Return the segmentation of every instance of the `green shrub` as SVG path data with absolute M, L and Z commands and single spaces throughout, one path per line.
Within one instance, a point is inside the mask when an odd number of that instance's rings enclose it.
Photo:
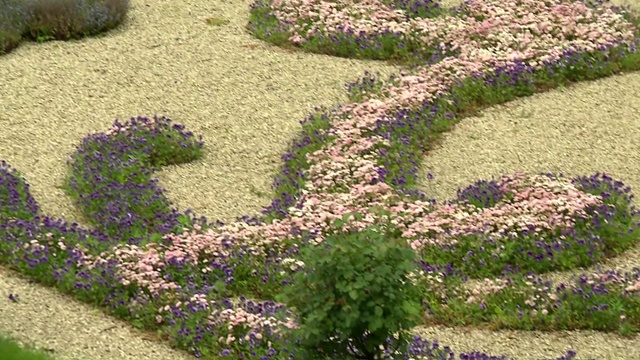
M 421 308 L 419 291 L 408 277 L 415 267 L 417 257 L 415 253 L 400 236 L 400 232 L 386 222 L 358 231 L 350 230 L 345 233 L 341 230 L 350 216 L 346 215 L 343 220 L 336 223 L 339 231 L 327 237 L 324 243 L 317 245 L 310 245 L 301 249 L 301 260 L 305 263 L 304 268 L 295 274 L 292 286 L 286 288 L 277 299 L 296 309 L 300 316 L 299 328 L 292 334 L 311 358 L 347 358 L 370 359 L 379 358 L 385 350 L 403 352 L 409 340 L 407 331 L 420 321 Z M 356 219 L 363 218 L 358 214 L 353 214 Z
M 3 335 L 0 335 L 0 354 L 2 354 L 1 360 L 52 360 L 52 358 L 46 353 L 41 350 L 37 350 L 33 348 L 21 346 L 19 343 Z

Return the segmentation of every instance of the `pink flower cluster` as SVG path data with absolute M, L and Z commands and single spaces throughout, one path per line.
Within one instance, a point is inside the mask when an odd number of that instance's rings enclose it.
M 316 242 L 322 241 L 326 235 L 337 231 L 332 220 L 341 219 L 346 213 L 359 212 L 364 216 L 359 220 L 353 220 L 346 229 L 363 229 L 384 220 L 388 220 L 403 231 L 403 235 L 415 249 L 446 243 L 454 244 L 456 236 L 481 233 L 496 238 L 507 236 L 533 225 L 537 234 L 543 230 L 561 227 L 572 227 L 575 217 L 586 216 L 584 209 L 589 206 L 602 204 L 602 198 L 578 190 L 570 183 L 539 175 L 527 177 L 523 174 L 516 174 L 513 178 L 504 176 L 499 186 L 513 196 L 510 201 L 502 201 L 492 208 L 480 209 L 468 204 L 454 205 L 449 204 L 436 206 L 422 201 L 407 202 L 386 190 L 387 184 L 381 184 L 387 193 L 385 199 L 372 198 L 371 203 L 389 210 L 392 215 L 386 219 L 362 204 L 358 204 L 349 194 L 335 193 L 315 194 L 306 199 L 301 209 L 293 209 L 289 217 L 262 225 L 250 225 L 239 223 L 203 230 L 197 225 L 193 231 L 177 235 L 167 234 L 164 238 L 173 244 L 166 246 L 153 243 L 143 248 L 130 245 L 120 245 L 106 260 L 115 256 L 118 260 L 118 268 L 125 284 L 135 283 L 148 289 L 154 293 L 169 289 L 177 289 L 179 285 L 164 280 L 159 272 L 172 260 L 177 259 L 195 265 L 203 272 L 210 271 L 208 265 L 231 255 L 224 248 L 223 243 L 231 238 L 238 243 L 246 246 L 250 253 L 258 258 L 264 257 L 266 249 L 277 247 L 285 239 L 294 239 L 301 235 L 293 235 L 305 231 L 319 233 Z M 376 188 L 373 184 L 369 190 L 375 193 Z M 357 186 L 351 192 L 357 194 Z
M 408 238 L 413 249 L 418 250 L 425 246 L 440 244 L 457 244 L 456 237 L 481 233 L 494 239 L 510 236 L 516 237 L 522 231 L 534 227 L 534 236 L 540 236 L 541 231 L 562 228 L 572 228 L 575 224 L 574 219 L 587 216 L 585 208 L 602 204 L 601 198 L 578 190 L 573 185 L 541 175 L 526 177 L 522 174 L 517 174 L 512 178 L 504 177 L 500 188 L 513 196 L 512 201 L 502 201 L 491 208 L 479 209 L 472 205 L 464 205 L 451 204 L 437 207 L 432 211 L 418 208 L 413 204 L 402 203 L 393 208 L 394 213 L 403 214 L 405 208 L 410 209 L 410 216 L 403 216 L 403 220 L 409 220 L 410 225 L 400 228 L 404 230 L 403 237 Z
M 619 41 L 628 42 L 633 40 L 633 26 L 607 6 L 596 11 L 579 2 L 567 2 L 560 0 L 473 0 L 464 2 L 461 7 L 464 16 L 445 15 L 435 18 L 421 18 L 409 19 L 404 10 L 392 10 L 381 0 L 351 1 L 300 0 L 276 0 L 271 5 L 272 14 L 283 23 L 292 23 L 289 40 L 295 43 L 307 42 L 319 34 L 326 37 L 348 31 L 358 34 L 373 36 L 388 32 L 403 35 L 404 39 L 414 41 L 424 46 L 444 49 L 445 45 L 461 52 L 459 59 L 497 66 L 503 66 L 516 59 L 528 60 L 533 67 L 542 62 L 556 60 L 563 50 L 569 48 L 579 51 L 592 51 Z

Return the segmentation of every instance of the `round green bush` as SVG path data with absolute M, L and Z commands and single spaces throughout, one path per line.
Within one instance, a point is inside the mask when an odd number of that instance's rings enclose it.
M 420 292 L 409 276 L 416 268 L 416 254 L 401 237 L 399 232 L 389 224 L 378 224 L 359 231 L 341 231 L 349 215 L 344 218 L 335 225 L 341 230 L 327 237 L 323 243 L 302 248 L 300 260 L 304 263 L 303 269 L 295 274 L 293 285 L 285 288 L 284 293 L 279 296 L 279 300 L 296 309 L 300 315 L 298 328 L 293 335 L 310 358 L 371 359 L 379 358 L 386 351 L 403 354 L 410 339 L 407 331 L 419 323 L 421 311 L 421 299 Z M 360 214 L 354 214 L 356 219 L 361 219 Z

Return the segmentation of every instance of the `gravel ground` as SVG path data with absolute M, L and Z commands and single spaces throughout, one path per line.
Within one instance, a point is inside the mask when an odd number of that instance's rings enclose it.
M 0 57 L 0 128 L 13 130 L 0 132 L 0 156 L 24 174 L 44 212 L 82 223 L 81 217 L 59 187 L 65 177 L 65 159 L 88 132 L 105 131 L 116 117 L 162 114 L 187 125 L 189 129 L 204 136 L 208 149 L 204 159 L 195 163 L 168 168 L 157 174 L 171 199 L 181 210 L 189 207 L 211 219 L 230 220 L 237 216 L 254 213 L 269 203 L 269 185 L 288 141 L 298 132 L 299 122 L 314 106 L 335 104 L 346 100 L 343 84 L 358 77 L 367 69 L 386 74 L 398 70 L 378 62 L 359 61 L 285 51 L 256 40 L 244 31 L 250 1 L 188 1 L 134 0 L 128 23 L 104 37 L 71 42 L 23 43 L 13 53 Z M 551 92 L 488 110 L 481 116 L 464 120 L 425 161 L 424 170 L 436 174 L 435 180 L 422 187 L 439 198 L 451 197 L 456 188 L 469 182 L 518 170 L 539 171 L 563 171 L 573 175 L 606 170 L 635 188 L 640 188 L 640 172 L 633 169 L 640 163 L 640 102 L 632 95 L 640 93 L 640 74 L 635 73 Z M 37 347 L 52 350 L 60 360 L 190 359 L 189 355 L 169 349 L 126 325 L 51 290 L 34 285 L 13 273 L 0 269 L 0 332 Z M 555 356 L 570 347 L 597 359 L 640 359 L 640 337 L 625 339 L 610 335 L 587 332 L 569 332 L 549 334 L 526 332 L 494 332 L 460 329 L 430 328 L 418 331 L 451 346 L 456 351 L 479 350 L 534 360 Z M 613 261 L 617 267 L 640 262 L 637 250 Z M 230 24 L 213 28 L 204 21 L 212 16 L 228 19 Z M 19 303 L 8 302 L 8 293 L 19 293 Z

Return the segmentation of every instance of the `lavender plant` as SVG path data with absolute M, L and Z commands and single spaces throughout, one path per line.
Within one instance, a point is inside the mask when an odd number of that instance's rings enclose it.
M 1 0 L 0 5 L 0 54 L 8 52 L 17 46 L 23 36 L 37 41 L 78 39 L 83 37 L 96 35 L 117 27 L 124 21 L 130 6 L 130 0 Z

